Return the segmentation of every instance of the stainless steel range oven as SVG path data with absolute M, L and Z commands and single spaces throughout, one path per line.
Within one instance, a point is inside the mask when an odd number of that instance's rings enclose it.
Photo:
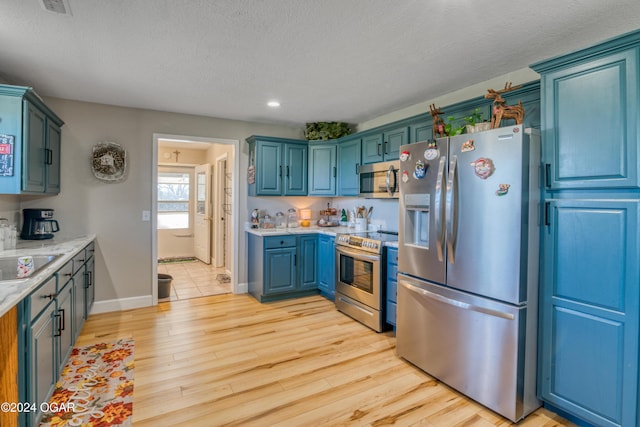
M 384 328 L 384 297 L 385 291 L 382 286 L 384 282 L 386 258 L 385 242 L 398 241 L 397 233 L 382 232 L 370 233 L 343 234 L 336 236 L 336 293 L 335 302 L 337 309 L 376 331 L 381 332 Z

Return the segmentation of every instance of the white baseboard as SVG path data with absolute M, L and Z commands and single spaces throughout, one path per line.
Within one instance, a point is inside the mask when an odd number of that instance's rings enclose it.
M 237 290 L 235 290 L 234 288 L 233 293 L 238 294 L 243 294 L 248 293 L 248 283 L 238 283 Z
M 152 306 L 152 298 L 151 294 L 146 296 L 142 296 L 102 301 L 97 301 L 94 303 L 90 314 L 94 314 L 133 309 Z

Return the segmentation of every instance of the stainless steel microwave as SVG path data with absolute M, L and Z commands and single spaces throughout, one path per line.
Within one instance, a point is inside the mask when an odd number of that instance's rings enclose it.
M 398 180 L 399 169 L 400 163 L 398 159 L 394 161 L 382 162 L 370 164 L 360 165 L 358 169 L 359 183 L 359 196 L 366 198 L 398 198 L 399 191 Z

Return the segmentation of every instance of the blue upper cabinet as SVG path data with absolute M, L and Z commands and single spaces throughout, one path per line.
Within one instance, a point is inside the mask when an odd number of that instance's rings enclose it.
M 533 69 L 542 73 L 543 108 L 542 123 L 544 145 L 543 154 L 546 171 L 546 185 L 548 189 L 621 188 L 639 188 L 638 175 L 638 117 L 639 100 L 638 47 L 629 47 L 626 39 L 616 51 L 611 45 L 599 51 L 590 50 L 582 51 L 581 55 L 563 62 L 556 60 L 533 65 Z
M 271 137 L 253 136 L 247 139 L 249 146 L 249 169 L 247 173 L 248 191 L 248 196 L 294 196 L 307 195 L 307 149 L 307 141 Z
M 309 151 L 308 155 L 309 161 L 309 195 L 326 196 L 335 196 L 337 185 L 337 144 L 332 142 L 321 142 L 319 143 L 309 143 Z
M 6 140 L 0 141 L 2 145 L 2 161 L 0 161 L 0 194 L 58 194 L 60 190 L 60 170 L 61 128 L 64 122 L 43 103 L 41 99 L 28 87 L 0 85 L 0 134 L 12 137 L 12 143 Z
M 362 163 L 365 164 L 399 159 L 399 150 L 400 146 L 409 143 L 409 126 L 403 126 L 390 129 L 364 136 L 362 140 Z
M 338 146 L 338 186 L 337 191 L 339 196 L 357 196 L 359 193 L 359 182 L 357 169 L 361 162 L 361 137 L 343 139 Z

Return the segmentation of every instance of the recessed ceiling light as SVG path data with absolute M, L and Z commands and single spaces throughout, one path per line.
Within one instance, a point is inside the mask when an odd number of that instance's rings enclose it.
M 266 104 L 270 107 L 275 108 L 280 106 L 280 102 L 276 101 L 270 101 Z

